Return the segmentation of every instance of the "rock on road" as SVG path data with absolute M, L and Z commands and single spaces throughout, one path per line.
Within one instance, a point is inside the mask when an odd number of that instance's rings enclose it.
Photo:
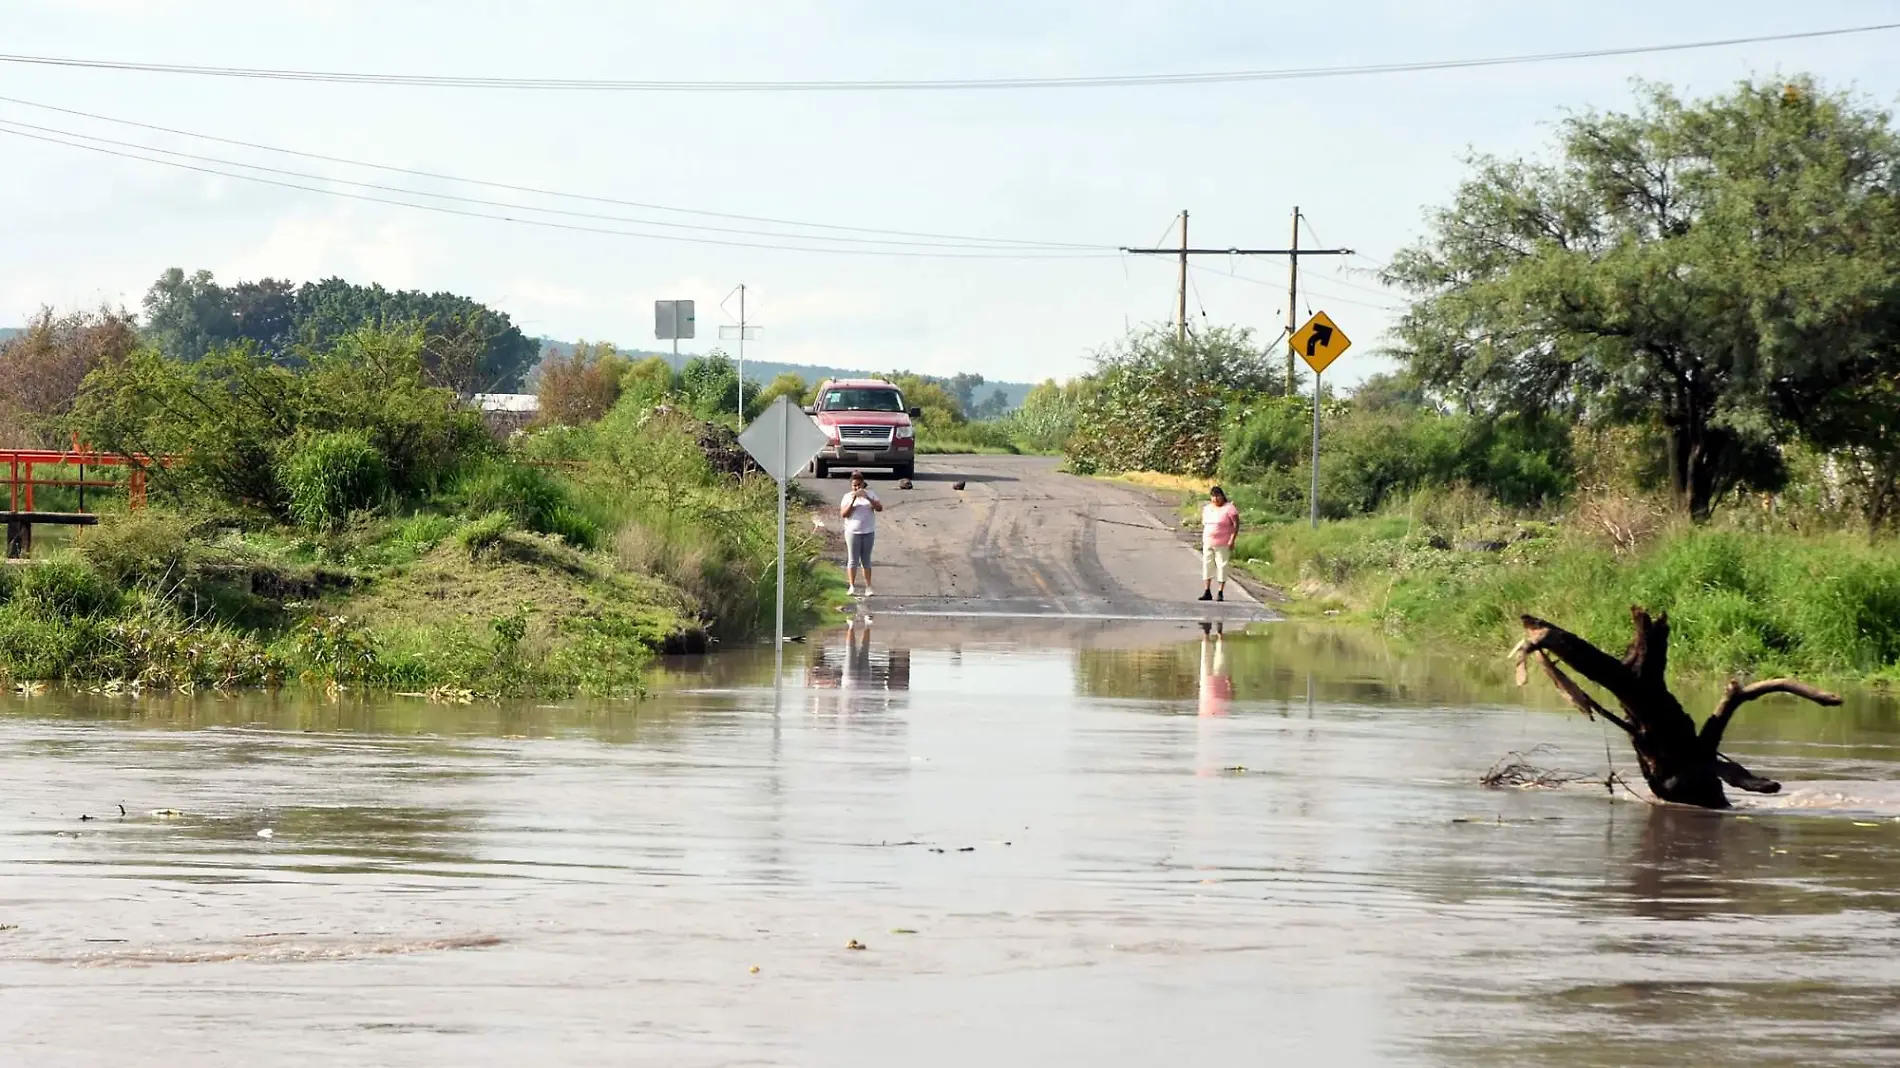
M 1165 502 L 1138 487 L 1060 473 L 1056 460 L 1034 456 L 959 456 L 920 457 L 912 490 L 899 489 L 895 479 L 881 472 L 866 472 L 886 508 L 879 517 L 873 559 L 877 595 L 873 603 L 879 614 L 1023 616 L 1120 619 L 1269 619 L 1275 616 L 1235 582 L 1228 582 L 1226 604 L 1200 604 L 1200 559 Z M 825 481 L 803 478 L 800 483 L 830 505 L 819 513 L 833 532 L 841 526 L 836 507 L 849 486 L 842 474 Z

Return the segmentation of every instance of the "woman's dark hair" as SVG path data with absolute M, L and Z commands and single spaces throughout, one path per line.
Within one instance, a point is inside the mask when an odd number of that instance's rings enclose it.
M 866 482 L 865 474 L 860 470 L 854 470 L 850 476 L 850 481 L 854 482 Z
M 1210 488 L 1209 492 L 1210 496 L 1220 497 L 1223 501 L 1228 498 L 1221 486 L 1216 485 Z

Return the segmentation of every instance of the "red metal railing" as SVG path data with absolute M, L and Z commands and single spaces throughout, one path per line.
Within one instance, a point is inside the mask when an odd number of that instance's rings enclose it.
M 78 448 L 68 451 L 20 449 L 0 449 L 0 464 L 8 473 L 9 511 L 18 512 L 35 512 L 34 488 L 38 486 L 54 486 L 79 489 L 79 511 L 85 511 L 84 497 L 86 488 L 126 490 L 129 508 L 136 509 L 145 504 L 145 471 L 150 459 L 140 456 L 131 457 Z M 129 471 L 123 480 L 88 479 L 85 472 L 88 467 L 96 468 L 127 467 Z M 35 477 L 35 467 L 78 467 L 78 478 L 53 477 L 43 478 Z

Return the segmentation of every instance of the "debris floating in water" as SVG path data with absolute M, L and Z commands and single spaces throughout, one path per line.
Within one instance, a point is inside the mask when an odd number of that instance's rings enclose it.
M 256 837 L 264 839 L 270 839 L 274 837 L 274 830 L 270 828 L 264 828 L 256 831 Z
M 1548 752 L 1548 746 L 1538 746 L 1526 752 L 1511 752 L 1500 758 L 1480 779 L 1481 784 L 1490 788 L 1554 788 L 1578 782 L 1597 781 L 1595 777 L 1587 774 L 1542 768 L 1531 763 L 1529 758 Z
M 867 948 L 864 944 L 853 938 L 846 943 L 846 950 L 861 951 Z

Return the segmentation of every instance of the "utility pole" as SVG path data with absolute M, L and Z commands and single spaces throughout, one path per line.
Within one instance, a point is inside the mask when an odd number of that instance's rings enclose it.
M 1315 249 L 1301 249 L 1298 245 L 1298 228 L 1301 214 L 1296 206 L 1294 217 L 1294 240 L 1289 248 L 1194 248 L 1187 243 L 1186 232 L 1188 212 L 1183 211 L 1181 216 L 1182 240 L 1179 248 L 1145 248 L 1123 247 L 1120 251 L 1130 254 L 1158 254 L 1179 256 L 1181 276 L 1177 338 L 1184 343 L 1186 332 L 1186 303 L 1189 257 L 1198 255 L 1217 256 L 1288 256 L 1292 265 L 1294 284 L 1289 292 L 1287 337 L 1289 341 L 1287 352 L 1288 365 L 1287 390 L 1290 396 L 1293 390 L 1293 354 L 1289 339 L 1298 325 L 1296 304 L 1297 296 L 1297 263 L 1300 256 L 1332 256 L 1353 254 L 1354 250 L 1345 248 Z
M 1292 397 L 1295 392 L 1295 354 L 1290 341 L 1300 324 L 1297 315 L 1299 240 L 1301 210 L 1296 204 L 1293 214 L 1293 223 L 1289 256 L 1290 274 L 1286 334 L 1289 341 L 1286 354 L 1287 366 L 1285 385 L 1285 396 Z
M 1187 309 L 1189 258 L 1188 229 L 1189 213 L 1184 208 L 1180 216 L 1179 291 L 1177 325 L 1177 343 L 1185 347 L 1187 326 Z

